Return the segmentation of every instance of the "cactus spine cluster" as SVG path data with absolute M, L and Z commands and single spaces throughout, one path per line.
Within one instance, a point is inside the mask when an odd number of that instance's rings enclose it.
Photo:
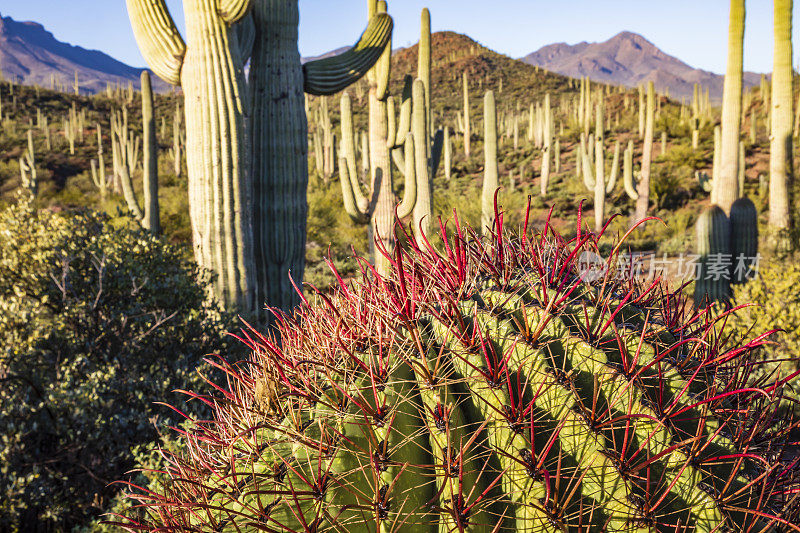
M 653 531 L 772 531 L 799 518 L 790 496 L 797 490 L 798 463 L 786 455 L 796 423 L 778 412 L 784 381 L 753 383 L 753 360 L 762 340 L 731 346 L 708 313 L 673 306 L 675 295 L 663 287 L 645 291 L 613 270 L 587 280 L 577 257 L 598 252 L 598 238 L 581 230 L 569 241 L 545 227 L 544 233 L 516 236 L 502 230 L 502 214 L 495 213 L 497 230 L 482 240 L 458 222 L 442 253 L 409 240 L 409 250 L 396 249 L 389 278 L 376 278 L 366 268 L 361 279 L 340 283 L 337 289 L 313 299 L 294 317 L 281 319 L 276 337 L 246 331 L 242 336 L 254 353 L 248 365 L 217 362 L 231 380 L 207 401 L 215 407 L 214 420 L 196 422 L 185 437 L 187 452 L 168 456 L 165 485 L 156 492 L 138 492 L 144 515 L 123 521 L 128 530 L 233 532 L 262 525 L 272 531 L 422 532 L 457 531 L 488 533 L 583 531 L 642 533 Z
M 711 202 L 718 205 L 728 214 L 731 206 L 739 196 L 738 178 L 739 174 L 739 141 L 741 125 L 742 100 L 743 52 L 743 43 L 745 19 L 745 0 L 730 0 L 730 11 L 727 67 L 724 84 L 722 111 L 720 163 L 719 172 L 715 171 L 711 198 Z

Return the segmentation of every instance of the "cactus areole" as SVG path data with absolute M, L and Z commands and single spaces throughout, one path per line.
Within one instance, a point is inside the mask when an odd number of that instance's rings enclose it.
M 141 514 L 118 520 L 130 531 L 187 531 L 507 532 L 797 531 L 797 512 L 792 495 L 797 489 L 798 463 L 786 455 L 789 433 L 798 424 L 778 409 L 786 376 L 754 377 L 753 352 L 764 339 L 732 347 L 708 310 L 698 311 L 660 283 L 642 285 L 615 272 L 616 254 L 587 272 L 580 257 L 598 257 L 598 236 L 580 229 L 566 241 L 546 222 L 541 232 L 508 232 L 496 207 L 494 229 L 484 237 L 458 223 L 442 232 L 443 250 L 418 245 L 410 235 L 388 258 L 392 271 L 382 278 L 364 261 L 359 279 L 339 282 L 335 290 L 311 295 L 293 318 L 282 317 L 277 330 L 266 336 L 249 329 L 240 336 L 254 352 L 247 364 L 214 361 L 228 377 L 206 400 L 217 413 L 212 421 L 196 421 L 185 436 L 186 452 L 168 456 L 166 482 L 158 492 L 133 491 Z
M 182 39 L 163 0 L 126 0 L 136 40 L 151 69 L 165 81 L 182 87 L 185 97 L 186 153 L 189 176 L 189 194 L 194 253 L 199 265 L 214 272 L 214 296 L 225 306 L 248 314 L 260 312 L 265 302 L 289 310 L 297 301 L 288 273 L 301 280 L 304 265 L 307 170 L 306 128 L 301 91 L 319 95 L 336 93 L 362 77 L 383 53 L 392 31 L 392 19 L 384 13 L 372 17 L 366 31 L 352 49 L 340 55 L 301 65 L 296 43 L 297 1 L 255 0 L 184 0 L 187 40 Z M 251 87 L 246 86 L 242 66 L 252 56 Z M 282 95 L 280 102 L 273 102 L 275 91 Z M 250 111 L 253 124 L 244 124 Z M 242 31 L 231 31 L 238 22 Z

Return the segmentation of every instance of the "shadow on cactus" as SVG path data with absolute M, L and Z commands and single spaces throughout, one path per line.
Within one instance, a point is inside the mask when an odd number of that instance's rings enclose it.
M 508 231 L 496 206 L 494 228 L 485 238 L 455 220 L 454 227 L 440 223 L 442 251 L 409 238 L 389 256 L 391 275 L 380 278 L 365 260 L 357 280 L 339 280 L 333 293 L 315 293 L 293 317 L 282 316 L 277 334 L 266 336 L 248 328 L 240 337 L 254 352 L 250 361 L 234 365 L 216 362 L 229 378 L 202 399 L 216 410 L 215 420 L 197 422 L 185 436 L 186 454 L 167 456 L 169 481 L 155 493 L 132 487 L 132 498 L 141 505 L 118 523 L 130 530 L 187 531 L 647 531 L 776 531 L 800 529 L 795 497 L 798 469 L 788 436 L 798 423 L 778 408 L 786 377 L 768 381 L 752 378 L 753 353 L 765 337 L 738 346 L 727 345 L 723 316 L 694 311 L 690 301 L 656 281 L 646 286 L 618 274 L 613 256 L 590 277 L 579 268 L 582 253 L 598 253 L 599 235 L 578 228 L 575 236 L 563 239 L 547 222 L 541 231 Z

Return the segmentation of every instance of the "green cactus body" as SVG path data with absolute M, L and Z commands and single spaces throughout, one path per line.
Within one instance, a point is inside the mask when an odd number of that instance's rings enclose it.
M 359 42 L 346 53 L 301 65 L 297 47 L 297 2 L 279 2 L 275 0 L 185 0 L 184 5 L 188 41 L 182 39 L 163 0 L 127 0 L 128 11 L 139 47 L 154 72 L 170 84 L 181 85 L 185 95 L 186 147 L 194 253 L 199 265 L 215 272 L 213 296 L 228 308 L 248 314 L 262 315 L 264 300 L 287 311 L 297 300 L 288 278 L 290 269 L 295 279 L 302 279 L 305 245 L 304 214 L 306 210 L 306 129 L 302 91 L 318 95 L 337 93 L 361 77 L 380 57 L 391 34 L 392 22 L 387 15 L 373 17 Z M 250 91 L 255 109 L 248 109 L 243 71 L 246 59 L 251 59 Z M 268 95 L 281 88 L 286 90 L 278 100 Z M 252 124 L 245 126 L 249 110 Z M 329 168 L 335 163 L 330 150 Z
M 774 0 L 774 65 L 772 79 L 772 96 L 770 148 L 769 213 L 769 225 L 772 232 L 776 234 L 774 243 L 777 248 L 790 248 L 790 240 L 786 234 L 792 225 L 790 188 L 793 178 L 793 94 L 792 85 L 793 81 L 792 58 L 792 0 Z
M 450 130 L 449 126 L 445 126 L 444 131 L 444 144 L 443 148 L 444 152 L 444 161 L 443 161 L 445 177 L 448 182 L 451 178 L 452 166 L 452 143 L 450 137 Z
M 599 233 L 602 229 L 605 222 L 605 209 L 606 191 L 604 146 L 601 140 L 596 141 L 595 155 L 596 159 L 595 166 L 595 185 L 594 196 L 595 232 Z
M 579 152 L 581 172 L 584 185 L 589 192 L 594 192 L 596 188 L 595 171 L 589 150 L 587 145 L 592 142 L 591 137 L 587 143 L 585 135 L 582 132 L 580 140 Z
M 553 137 L 552 126 L 552 113 L 550 105 L 550 94 L 545 94 L 545 100 L 543 112 L 544 114 L 543 118 L 544 122 L 543 126 L 544 134 L 542 156 L 540 188 L 540 192 L 542 196 L 546 196 L 549 182 L 550 172 L 550 161 L 552 157 L 552 141 Z
M 464 125 L 463 132 L 465 156 L 469 159 L 470 153 L 471 123 L 470 114 L 469 87 L 469 81 L 468 74 L 465 70 L 462 74 L 463 96 L 463 117 Z
M 618 140 L 615 143 L 614 151 L 611 169 L 610 174 L 607 180 L 606 191 L 607 194 L 611 194 L 614 190 L 619 172 L 620 158 L 620 144 Z
M 738 198 L 732 205 L 730 214 L 731 250 L 731 283 L 736 284 L 743 283 L 753 276 L 753 269 L 757 266 L 758 256 L 758 213 L 756 207 L 750 199 L 746 197 Z
M 622 183 L 625 187 L 625 191 L 630 199 L 635 201 L 639 197 L 639 193 L 636 190 L 636 185 L 633 181 L 633 140 L 629 140 L 622 158 Z
M 636 206 L 633 219 L 634 224 L 646 217 L 649 205 L 650 183 L 650 178 L 653 150 L 653 142 L 655 115 L 655 91 L 653 82 L 649 81 L 647 87 L 646 121 L 645 126 L 644 143 L 641 166 L 641 173 L 637 185 L 637 195 Z
M 418 72 L 417 77 L 421 80 L 424 85 L 424 91 L 426 115 L 426 128 L 428 132 L 432 132 L 431 107 L 431 94 L 432 90 L 431 79 L 431 23 L 430 12 L 428 8 L 423 8 L 421 14 L 421 34 L 418 49 Z
M 728 213 L 732 204 L 740 195 L 738 184 L 739 175 L 739 141 L 741 125 L 742 103 L 743 47 L 745 20 L 745 0 L 730 0 L 728 55 L 723 96 L 721 132 L 721 147 L 719 159 L 719 172 L 715 169 L 711 201 Z
M 489 90 L 484 97 L 484 173 L 482 191 L 482 203 L 481 230 L 485 232 L 492 228 L 494 221 L 494 199 L 495 193 L 499 186 L 497 155 L 497 126 L 495 98 L 493 91 Z
M 711 205 L 702 212 L 696 224 L 696 253 L 699 257 L 694 297 L 696 306 L 704 306 L 710 303 L 719 302 L 727 302 L 730 298 L 731 230 L 731 225 L 724 211 L 718 205 Z
M 156 139 L 156 128 L 153 110 L 153 95 L 149 71 L 143 71 L 141 75 L 142 110 L 143 133 L 142 140 L 143 194 L 144 212 L 142 222 L 144 228 L 155 234 L 161 234 L 160 220 L 158 190 L 158 143 Z
M 253 196 L 245 140 L 243 63 L 231 43 L 229 27 L 243 17 L 250 6 L 250 0 L 227 0 L 223 9 L 211 0 L 187 1 L 184 6 L 188 46 L 182 39 L 163 1 L 127 0 L 128 11 L 138 44 L 153 72 L 169 83 L 182 86 L 186 98 L 187 162 L 189 170 L 189 193 L 195 257 L 200 266 L 215 271 L 214 296 L 227 307 L 249 313 L 255 310 L 254 278 L 255 270 L 252 242 L 252 208 L 247 200 Z
M 644 533 L 675 530 L 676 523 L 693 532 L 780 530 L 775 524 L 797 525 L 798 513 L 783 497 L 795 488 L 798 464 L 781 458 L 791 445 L 788 431 L 796 425 L 779 417 L 779 386 L 773 394 L 747 387 L 758 341 L 740 347 L 712 342 L 718 326 L 671 307 L 675 292 L 659 300 L 612 269 L 589 282 L 574 258 L 582 250 L 597 254 L 599 238 L 579 232 L 572 240 L 539 233 L 529 236 L 494 234 L 483 239 L 458 223 L 443 252 L 415 246 L 397 252 L 390 278 L 377 279 L 369 273 L 313 300 L 280 326 L 280 342 L 254 336 L 250 365 L 222 365 L 237 381 L 217 408 L 217 418 L 189 430 L 188 452 L 170 457 L 162 493 L 143 494 L 146 518 L 131 518 L 126 526 L 147 531 L 193 526 L 197 530 L 239 531 L 259 522 L 276 531 L 420 532 L 543 533 L 570 531 Z

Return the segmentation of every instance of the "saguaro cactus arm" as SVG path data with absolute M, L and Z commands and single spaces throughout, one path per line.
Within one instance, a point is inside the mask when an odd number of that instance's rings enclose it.
M 330 95 L 339 92 L 364 76 L 375 64 L 381 57 L 391 39 L 393 24 L 391 17 L 385 13 L 379 13 L 371 18 L 367 27 L 355 45 L 349 50 L 341 54 L 331 57 L 309 62 L 303 65 L 304 83 L 304 92 L 314 95 Z
M 231 24 L 238 22 L 246 16 L 251 6 L 253 0 L 218 0 L 218 14 L 226 23 Z
M 163 0 L 126 0 L 127 8 L 137 43 L 148 64 L 156 75 L 172 85 L 180 85 L 180 75 L 186 50 L 186 46 Z

